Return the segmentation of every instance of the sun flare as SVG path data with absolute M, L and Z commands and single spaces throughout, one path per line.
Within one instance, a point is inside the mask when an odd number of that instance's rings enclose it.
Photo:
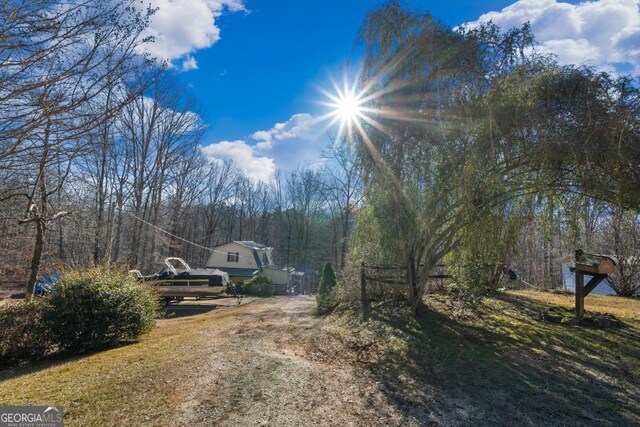
M 334 105 L 335 113 L 340 119 L 344 123 L 350 123 L 358 119 L 362 112 L 361 105 L 361 100 L 355 95 L 351 93 L 342 94 L 342 95 Z
M 337 134 L 338 139 L 345 136 L 349 139 L 353 139 L 354 131 L 362 128 L 362 122 L 370 122 L 365 104 L 367 101 L 363 90 L 358 88 L 357 80 L 350 84 L 346 76 L 342 86 L 333 81 L 333 91 L 331 92 L 322 89 L 323 94 L 328 98 L 326 102 L 321 103 L 328 108 L 328 112 L 320 118 L 322 121 L 328 120 L 328 128 L 337 124 L 339 128 Z
M 421 110 L 414 111 L 410 108 L 403 108 L 397 105 L 393 108 L 384 108 L 384 97 L 412 83 L 408 82 L 395 82 L 379 88 L 379 79 L 373 78 L 363 81 L 358 78 L 351 81 L 345 73 L 341 83 L 331 78 L 333 90 L 328 90 L 319 86 L 319 90 L 326 98 L 318 103 L 327 107 L 327 112 L 315 119 L 319 122 L 326 122 L 326 130 L 334 129 L 337 125 L 336 140 L 353 141 L 355 137 L 369 145 L 370 138 L 368 133 L 379 132 L 391 136 L 391 131 L 384 123 L 390 121 L 405 121 L 415 123 L 425 121 Z M 387 67 L 394 67 L 397 63 L 392 61 Z

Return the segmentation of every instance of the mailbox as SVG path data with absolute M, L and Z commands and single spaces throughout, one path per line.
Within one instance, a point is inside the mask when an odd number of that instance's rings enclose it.
M 608 274 L 613 273 L 618 260 L 611 255 L 590 254 L 578 249 L 575 253 L 575 271 L 576 275 L 575 290 L 576 312 L 576 317 L 581 320 L 584 316 L 584 299 L 602 280 L 606 279 Z M 585 286 L 584 282 L 584 274 L 593 276 Z
M 585 252 L 581 250 L 577 250 L 575 254 L 575 269 L 584 272 L 596 274 L 608 274 L 613 273 L 618 260 L 611 255 L 591 254 Z

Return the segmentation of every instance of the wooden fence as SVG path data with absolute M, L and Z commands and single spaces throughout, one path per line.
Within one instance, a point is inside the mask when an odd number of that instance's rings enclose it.
M 360 296 L 362 307 L 366 309 L 369 303 L 370 293 L 374 292 L 376 297 L 387 296 L 396 298 L 401 297 L 405 297 L 409 290 L 406 266 L 383 266 L 367 265 L 361 261 L 360 270 Z M 437 264 L 435 268 L 430 272 L 429 279 L 433 281 L 431 285 L 438 287 L 444 286 L 444 280 L 451 278 L 444 264 Z

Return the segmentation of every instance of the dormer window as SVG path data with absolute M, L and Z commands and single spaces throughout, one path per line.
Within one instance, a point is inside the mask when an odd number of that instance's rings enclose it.
M 228 252 L 227 255 L 227 262 L 231 262 L 235 263 L 239 262 L 239 253 L 237 252 Z

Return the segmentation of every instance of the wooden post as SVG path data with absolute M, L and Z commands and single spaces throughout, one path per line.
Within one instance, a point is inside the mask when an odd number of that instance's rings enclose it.
M 613 273 L 618 260 L 612 255 L 589 254 L 581 250 L 576 250 L 575 255 L 576 264 L 575 265 L 575 294 L 576 318 L 580 320 L 584 317 L 584 300 L 587 295 L 594 290 L 597 285 L 605 279 L 609 273 Z M 585 274 L 592 276 L 588 283 L 585 286 L 584 279 Z
M 365 264 L 363 260 L 360 265 L 360 279 L 361 297 L 361 301 L 363 316 L 366 317 L 368 310 L 368 305 L 366 289 L 366 285 Z
M 575 270 L 575 294 L 576 316 L 578 319 L 582 319 L 584 316 L 584 273 L 579 270 Z
M 407 264 L 407 278 L 409 283 L 410 289 L 410 303 L 412 310 L 413 314 L 415 315 L 417 307 L 419 303 L 420 296 L 417 289 L 416 282 L 415 260 L 412 254 L 408 259 Z
M 596 286 L 602 282 L 603 280 L 607 278 L 607 274 L 597 274 L 592 277 L 586 285 L 584 285 L 584 289 L 583 293 L 585 297 L 592 291 L 594 290 Z

